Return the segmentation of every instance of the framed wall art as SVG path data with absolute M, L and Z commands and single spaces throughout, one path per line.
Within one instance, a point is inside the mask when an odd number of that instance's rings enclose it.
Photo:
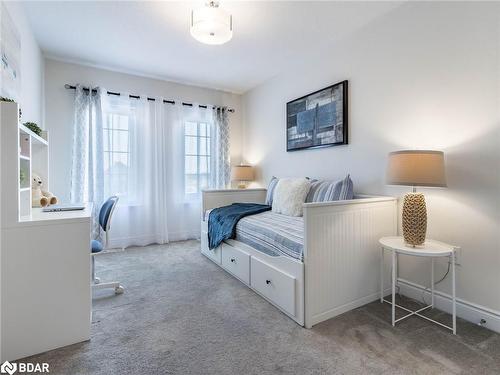
M 291 101 L 286 104 L 286 115 L 287 119 L 286 132 L 287 151 L 293 151 L 314 148 L 342 145 L 348 144 L 348 81 L 346 80 Z

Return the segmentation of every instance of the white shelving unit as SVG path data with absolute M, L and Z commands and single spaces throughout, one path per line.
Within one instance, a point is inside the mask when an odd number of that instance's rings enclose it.
M 90 274 L 90 227 L 92 207 L 88 204 L 86 209 L 81 211 L 46 213 L 40 208 L 32 208 L 31 184 L 33 173 L 39 174 L 44 182 L 44 190 L 50 190 L 49 179 L 49 144 L 46 132 L 41 137 L 19 123 L 19 106 L 15 103 L 0 102 L 0 161 L 1 165 L 0 186 L 0 223 L 1 271 L 0 294 L 1 318 L 0 364 L 6 360 L 14 360 L 90 339 L 91 305 Z
M 28 217 L 31 215 L 31 208 L 33 204 L 31 196 L 31 183 L 33 172 L 41 176 L 44 182 L 43 190 L 49 190 L 49 164 L 48 160 L 49 154 L 48 132 L 42 131 L 42 136 L 39 136 L 23 125 L 19 124 L 19 189 L 19 218 Z
M 48 133 L 44 131 L 40 137 L 19 122 L 19 108 L 17 103 L 1 102 L 1 109 L 2 137 L 1 141 L 2 155 L 2 223 L 9 224 L 31 216 L 32 208 L 31 182 L 33 173 L 39 174 L 44 182 L 44 189 L 49 191 L 49 150 Z M 16 188 L 16 192 L 11 191 Z M 13 184 L 14 179 L 17 183 Z

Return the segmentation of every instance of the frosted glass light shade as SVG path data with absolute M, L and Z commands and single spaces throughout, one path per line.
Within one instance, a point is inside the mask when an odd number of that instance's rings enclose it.
M 419 186 L 436 187 L 447 187 L 446 183 L 444 163 L 444 156 L 443 152 L 426 150 L 405 150 L 389 153 L 389 163 L 387 171 L 387 183 L 393 185 Z
M 246 165 L 238 165 L 240 166 L 235 166 L 232 168 L 231 179 L 234 181 L 252 181 L 254 178 L 254 169 L 252 166 Z
M 192 36 L 197 40 L 203 43 L 213 45 L 218 45 L 223 44 L 231 40 L 233 34 L 232 25 L 232 16 L 218 6 L 218 3 L 213 1 L 208 3 L 205 7 L 193 10 L 191 16 L 191 24 L 190 31 Z

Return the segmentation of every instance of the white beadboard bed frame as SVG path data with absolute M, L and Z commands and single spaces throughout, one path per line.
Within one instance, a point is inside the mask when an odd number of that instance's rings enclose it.
M 240 280 L 301 325 L 310 328 L 314 325 L 379 298 L 380 249 L 378 243 L 379 237 L 397 235 L 397 199 L 392 197 L 379 197 L 358 195 L 352 200 L 304 204 L 304 262 L 285 256 L 270 256 L 243 243 L 233 240 L 227 240 L 214 250 L 208 250 L 207 222 L 201 219 L 201 252 L 210 259 Z M 202 196 L 202 217 L 206 210 L 239 202 L 264 203 L 267 189 L 227 189 L 225 190 L 204 190 Z

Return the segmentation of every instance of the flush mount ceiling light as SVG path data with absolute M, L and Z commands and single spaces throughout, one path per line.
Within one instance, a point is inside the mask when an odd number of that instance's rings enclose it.
M 213 45 L 218 45 L 223 44 L 231 40 L 233 32 L 232 27 L 232 16 L 219 7 L 218 1 L 211 1 L 206 3 L 206 6 L 202 8 L 192 10 L 191 15 L 191 24 L 190 31 L 192 36 L 197 40 L 203 43 Z

